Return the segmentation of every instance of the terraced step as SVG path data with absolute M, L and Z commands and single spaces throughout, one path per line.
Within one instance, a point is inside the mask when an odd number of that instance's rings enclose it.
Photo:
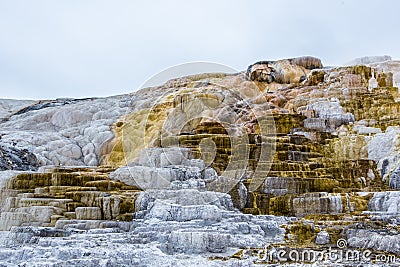
M 271 177 L 287 177 L 304 178 L 308 178 L 326 176 L 327 174 L 328 173 L 324 170 L 315 170 L 311 171 L 272 171 L 268 172 L 268 176 Z
M 52 206 L 57 207 L 62 209 L 66 209 L 67 208 L 67 204 L 73 200 L 71 199 L 63 199 L 45 198 L 22 198 L 18 200 L 18 206 L 21 207 L 41 206 Z
M 80 217 L 107 219 L 131 220 L 134 209 L 134 203 L 137 193 L 141 191 L 136 187 L 127 185 L 118 181 L 108 179 L 108 172 L 116 169 L 106 166 L 97 169 L 95 168 L 68 168 L 64 167 L 42 173 L 22 173 L 13 178 L 8 182 L 6 190 L 10 196 L 6 200 L 7 205 L 2 208 L 3 217 L 0 217 L 0 225 L 4 225 L 4 229 L 8 229 L 13 226 L 18 226 L 26 222 L 31 222 L 40 226 L 54 226 L 58 220 L 72 220 L 77 218 L 76 209 L 80 211 Z M 50 214 L 45 221 L 35 221 L 35 218 L 29 215 L 30 211 L 35 212 L 48 212 L 46 214 Z M 95 217 L 91 211 L 92 208 L 98 210 Z M 85 211 L 86 207 L 88 210 L 86 215 Z M 52 214 L 54 210 L 58 213 Z

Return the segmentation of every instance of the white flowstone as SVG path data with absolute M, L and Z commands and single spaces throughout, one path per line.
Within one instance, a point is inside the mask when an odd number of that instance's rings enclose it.
M 306 110 L 314 110 L 315 112 L 316 117 L 328 119 L 337 119 L 339 120 L 346 119 L 349 121 L 354 121 L 354 115 L 353 117 L 351 113 L 344 113 L 343 109 L 341 106 L 339 101 L 334 100 L 332 101 L 319 101 L 312 104 L 307 105 Z
M 85 110 L 78 110 L 74 108 L 63 108 L 56 112 L 55 112 L 50 121 L 52 124 L 58 127 L 64 128 L 73 126 L 79 123 L 91 121 L 93 114 Z
M 389 181 L 389 185 L 393 188 L 400 189 L 400 174 L 399 170 L 400 166 L 400 127 L 396 126 L 391 126 L 386 129 L 385 133 L 379 133 L 374 135 L 368 142 L 368 157 L 373 160 L 377 162 L 377 166 L 380 173 L 382 177 L 383 181 Z
M 376 72 L 372 71 L 372 76 L 369 81 L 368 91 L 369 90 L 371 92 L 376 88 L 380 87 L 379 86 L 379 85 L 375 77 L 375 73 Z
M 159 200 L 156 200 L 153 205 L 149 212 L 144 218 L 147 219 L 153 219 L 155 218 L 164 221 L 185 221 L 198 220 L 200 219 L 208 221 L 220 221 L 222 218 L 222 214 L 223 210 L 219 209 L 217 206 L 205 204 L 201 205 L 190 205 L 192 206 L 175 205 L 169 204 Z
M 329 233 L 325 231 L 322 231 L 318 233 L 316 237 L 315 243 L 319 245 L 325 245 L 330 243 L 330 237 Z
M 3 189 L 6 185 L 9 180 L 15 176 L 20 173 L 23 173 L 20 171 L 7 170 L 5 171 L 0 171 L 0 189 Z
M 86 156 L 92 154 L 95 150 L 95 145 L 93 143 L 90 143 L 86 144 L 86 145 L 82 147 L 82 152 L 83 156 Z
M 336 99 L 327 100 L 323 99 L 317 99 L 314 103 L 303 106 L 298 109 L 297 112 L 304 115 L 308 116 L 308 118 L 304 120 L 304 128 L 319 130 L 325 132 L 335 132 L 338 127 L 344 124 L 348 124 L 354 121 L 354 115 L 350 113 L 345 113 L 342 108 L 339 101 Z
M 14 210 L 17 212 L 26 213 L 31 215 L 34 222 L 50 223 L 51 219 L 51 216 L 55 215 L 59 215 L 63 213 L 62 212 L 60 208 L 58 208 L 51 206 L 31 206 L 29 207 L 21 207 Z
M 169 253 L 175 253 L 198 254 L 207 252 L 218 253 L 225 252 L 230 242 L 230 235 L 226 234 L 217 233 L 182 231 L 173 231 L 169 237 L 167 245 L 167 249 Z
M 380 231 L 365 229 L 351 229 L 346 231 L 347 237 L 347 243 L 349 247 L 359 248 L 366 249 L 372 249 L 376 251 L 383 251 L 396 254 L 396 255 L 400 255 L 400 246 L 397 244 L 400 244 L 400 237 L 399 233 L 395 234 L 381 233 L 384 231 Z
M 158 167 L 156 168 L 163 167 L 173 165 L 183 165 L 184 161 L 190 158 L 191 150 L 187 148 L 172 148 L 152 148 L 146 149 L 142 151 L 139 157 L 138 164 L 149 167 Z
M 169 254 L 166 247 L 164 252 L 158 243 L 140 243 L 138 238 L 131 233 L 95 232 L 86 233 L 78 230 L 51 232 L 47 228 L 42 229 L 34 229 L 30 231 L 0 232 L 0 264 L 4 266 L 47 266 L 51 267 L 60 266 L 73 266 L 77 267 L 84 266 L 170 266 L 183 267 L 187 266 L 206 267 L 246 267 L 255 266 L 250 259 L 236 260 L 238 259 L 220 260 L 211 260 L 209 252 L 202 254 Z M 219 240 L 224 241 L 221 234 L 207 234 L 207 241 L 208 247 L 203 247 L 202 251 L 208 248 L 221 252 Z M 185 250 L 183 233 L 181 237 L 175 232 L 174 236 L 169 238 L 169 240 L 183 241 L 170 243 L 170 251 L 176 251 L 181 248 Z M 226 248 L 228 253 L 235 253 L 238 249 Z M 192 251 L 200 247 L 193 242 Z M 30 242 L 23 242 L 30 239 Z M 5 243 L 10 244 L 5 247 Z
M 370 63 L 369 66 L 370 66 L 377 69 L 380 72 L 389 72 L 393 73 L 393 86 L 400 88 L 400 61 L 396 60 L 390 60 L 388 61 L 382 62 Z
M 68 144 L 60 148 L 58 152 L 62 155 L 68 158 L 75 159 L 80 159 L 82 156 L 82 151 L 80 147 L 76 145 L 72 144 Z
M 101 220 L 102 218 L 102 216 L 101 211 L 99 207 L 77 207 L 75 210 L 76 214 L 76 218 L 79 220 Z
M 0 231 L 7 231 L 11 229 L 11 227 L 15 226 L 19 226 L 26 222 L 33 222 L 33 220 L 32 215 L 28 213 L 16 212 L 2 212 L 0 215 Z
M 400 127 L 396 126 L 391 126 L 386 129 L 385 133 L 375 134 L 372 139 L 368 143 L 368 152 L 369 158 L 374 160 L 378 162 L 384 158 L 389 156 L 397 152 L 397 148 L 400 143 Z
M 182 188 L 205 188 L 207 179 L 209 179 L 216 174 L 215 170 L 205 169 L 205 164 L 203 160 L 197 159 L 191 159 L 191 150 L 184 148 L 150 148 L 142 151 L 138 158 L 127 166 L 120 167 L 115 171 L 109 174 L 110 179 L 118 180 L 132 186 L 136 186 L 144 190 L 152 189 L 173 188 L 177 189 Z
M 306 214 L 318 214 L 322 213 L 335 214 L 339 214 L 343 212 L 343 205 L 342 200 L 340 194 L 320 192 L 321 193 L 310 193 L 306 194 L 293 198 L 293 208 L 296 216 L 303 216 Z
M 171 168 L 157 168 L 142 166 L 135 166 L 133 167 L 122 167 L 111 173 L 109 176 L 111 179 L 118 180 L 126 184 L 134 186 L 139 187 L 144 190 L 147 189 L 155 189 L 168 188 L 171 186 L 171 182 L 176 180 L 178 176 L 178 172 Z
M 400 213 L 400 191 L 391 191 L 387 192 L 376 192 L 373 197 L 369 202 L 368 207 L 370 211 L 374 211 L 386 213 L 391 214 L 396 214 Z
M 217 192 L 209 191 L 200 191 L 196 189 L 184 189 L 180 190 L 149 190 L 142 192 L 138 193 L 137 199 L 135 203 L 136 211 L 145 211 L 149 209 L 153 206 L 155 201 L 161 201 L 169 205 L 194 206 L 211 204 L 223 210 L 234 210 L 233 204 L 231 198 L 229 194 Z
M 70 165 L 74 166 L 87 165 L 94 166 L 99 164 L 98 160 L 103 146 L 114 137 L 113 133 L 110 126 L 121 117 L 132 109 L 131 102 L 131 96 L 125 95 L 106 98 L 75 100 L 61 99 L 47 102 L 21 101 L 23 102 L 14 101 L 0 100 L 0 115 L 3 107 L 9 115 L 8 121 L 0 122 L 1 126 L 0 135 L 3 142 L 25 148 L 35 153 L 41 165 Z M 17 115 L 13 113 L 22 107 L 26 110 Z
M 379 128 L 374 127 L 370 127 L 359 125 L 361 126 L 353 127 L 353 131 L 358 133 L 360 135 L 372 135 L 380 133 L 382 133 L 382 130 Z
M 87 155 L 85 155 L 84 160 L 84 164 L 87 166 L 97 166 L 98 164 L 98 162 L 97 157 L 95 153 L 91 153 Z

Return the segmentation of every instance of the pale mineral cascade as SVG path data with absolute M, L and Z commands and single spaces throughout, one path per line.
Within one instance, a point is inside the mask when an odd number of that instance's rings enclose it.
M 319 251 L 334 248 L 368 251 L 400 262 L 400 216 L 400 94 L 400 62 L 386 56 L 358 58 L 341 67 L 324 67 L 320 59 L 308 56 L 274 61 L 262 60 L 235 74 L 215 73 L 200 74 L 173 79 L 162 85 L 143 89 L 129 94 L 102 98 L 42 100 L 36 101 L 0 99 L 0 266 L 252 266 L 284 264 L 294 266 L 381 266 L 382 262 L 362 258 L 349 262 L 334 262 L 327 258 L 314 262 L 279 262 L 276 253 L 268 259 L 260 259 L 259 250 L 267 251 L 312 249 Z

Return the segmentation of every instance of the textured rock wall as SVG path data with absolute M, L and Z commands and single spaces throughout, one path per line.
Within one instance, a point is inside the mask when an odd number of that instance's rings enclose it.
M 100 163 L 102 147 L 114 137 L 111 127 L 117 119 L 128 111 L 130 100 L 129 96 L 119 97 L 100 99 L 67 100 L 63 99 L 52 101 L 35 102 L 21 109 L 9 114 L 6 119 L 1 124 L 0 136 L 2 141 L 19 149 L 26 149 L 35 154 L 40 165 L 49 165 L 96 166 Z
M 345 238 L 351 248 L 364 247 L 399 254 L 389 243 L 398 241 L 398 191 L 400 181 L 398 136 L 400 128 L 397 80 L 399 72 L 395 61 L 323 69 L 320 60 L 308 57 L 252 64 L 247 74 L 206 74 L 174 79 L 161 86 L 142 90 L 134 94 L 101 99 L 61 100 L 2 104 L 1 141 L 8 155 L 0 157 L 7 169 L 17 169 L 19 161 L 22 170 L 38 167 L 33 163 L 36 156 L 38 165 L 57 165 L 40 168 L 37 172 L 4 171 L 0 176 L 0 230 L 11 230 L 6 258 L 21 262 L 37 258 L 48 242 L 59 245 L 59 254 L 52 256 L 57 263 L 74 256 L 79 264 L 94 263 L 78 253 L 80 249 L 104 260 L 104 256 L 89 249 L 91 241 L 108 245 L 123 242 L 135 246 L 132 253 L 144 253 L 146 262 L 151 265 L 159 261 L 149 260 L 155 255 L 147 251 L 155 244 L 158 257 L 166 257 L 183 252 L 188 258 L 206 254 L 221 255 L 228 262 L 244 253 L 244 249 L 278 245 L 297 248 L 333 246 L 341 238 Z M 116 254 L 110 251 L 110 264 L 130 264 Z M 58 237 L 62 236 L 73 247 L 72 252 L 66 252 Z M 23 253 L 22 244 L 34 247 L 31 254 Z M 32 165 L 24 159 L 26 155 L 32 155 Z M 96 167 L 78 167 L 89 164 Z
M 371 148 L 381 132 L 385 131 L 389 125 L 397 125 L 397 89 L 390 87 L 390 75 L 385 75 L 370 67 L 357 65 L 348 67 L 316 70 L 311 72 L 303 83 L 272 91 L 260 89 L 259 96 L 252 100 L 255 104 L 261 95 L 267 101 L 270 115 L 274 122 L 274 137 L 270 138 L 276 151 L 271 161 L 260 162 L 261 143 L 269 139 L 260 132 L 259 124 L 252 122 L 252 118 L 258 118 L 253 113 L 245 112 L 246 108 L 233 104 L 240 99 L 212 86 L 210 81 L 200 81 L 186 80 L 182 83 L 175 81 L 174 85 L 178 90 L 166 93 L 153 109 L 144 112 L 143 116 L 136 112 L 127 117 L 124 123 L 126 132 L 132 133 L 127 139 L 132 138 L 139 141 L 127 142 L 127 146 L 134 149 L 124 149 L 132 154 L 127 161 L 134 160 L 145 146 L 166 147 L 183 146 L 191 149 L 194 157 L 201 159 L 215 169 L 221 175 L 234 160 L 231 156 L 234 150 L 230 138 L 235 125 L 242 127 L 249 138 L 248 148 L 249 158 L 247 164 L 235 166 L 239 169 L 246 165 L 246 172 L 241 174 L 247 186 L 257 179 L 269 181 L 274 178 L 274 192 L 280 192 L 280 195 L 271 194 L 271 190 L 263 188 L 248 190 L 247 203 L 242 211 L 254 213 L 282 213 L 281 206 L 270 205 L 271 199 L 277 203 L 284 203 L 288 208 L 286 214 L 297 215 L 293 200 L 305 193 L 322 192 L 339 193 L 341 198 L 345 198 L 348 192 L 383 190 L 389 185 L 394 186 L 396 178 L 389 184 L 381 171 L 382 157 L 375 156 L 381 149 Z M 223 108 L 214 110 L 211 117 L 215 118 L 215 122 L 198 119 L 189 120 L 197 110 L 202 110 L 194 99 L 203 97 L 207 101 L 207 105 L 217 106 L 224 102 Z M 243 92 L 252 90 L 245 78 L 240 76 L 234 77 L 217 77 L 218 83 L 231 85 L 234 91 Z M 283 66 L 294 65 L 307 69 L 323 66 L 311 57 L 285 61 L 258 63 L 266 65 L 278 63 Z M 124 154 L 123 130 L 117 136 L 117 142 L 110 154 L 117 159 L 113 164 L 120 164 Z M 226 117 L 227 106 L 241 112 L 239 119 L 231 120 L 229 126 L 217 122 L 219 113 Z M 370 82 L 376 72 L 378 80 L 385 76 L 385 82 L 377 82 L 377 87 L 371 91 Z M 236 188 L 231 191 L 236 207 L 243 207 Z M 310 201 L 306 209 L 320 213 L 330 213 L 329 208 L 322 211 L 318 208 L 313 209 L 314 202 Z M 341 210 L 351 210 L 361 212 L 365 208 L 365 204 L 347 208 L 350 204 Z M 368 200 L 356 195 L 352 196 L 363 203 Z M 211 141 L 214 154 L 206 150 L 211 148 L 205 144 Z M 174 114 L 175 121 L 169 121 L 168 112 Z M 253 65 L 249 67 L 247 77 L 250 78 Z M 148 141 L 140 143 L 144 136 L 148 137 Z M 331 213 L 336 213 L 341 208 L 334 208 Z M 137 125 L 147 119 L 145 125 Z M 395 172 L 391 177 L 397 177 Z
M 12 226 L 34 225 L 39 226 L 55 226 L 58 221 L 78 219 L 79 220 L 131 220 L 135 207 L 135 194 L 140 191 L 135 187 L 127 185 L 117 181 L 110 180 L 107 174 L 112 170 L 106 168 L 100 169 L 90 169 L 86 168 L 66 169 L 62 168 L 36 173 L 22 173 L 5 177 L 5 182 L 0 195 L 0 203 L 2 203 L 0 218 L 0 230 L 10 230 Z

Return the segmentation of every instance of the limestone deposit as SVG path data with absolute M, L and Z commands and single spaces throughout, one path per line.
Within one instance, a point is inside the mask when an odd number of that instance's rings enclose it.
M 133 93 L 105 98 L 65 99 L 34 101 L 0 100 L 0 266 L 252 266 L 284 264 L 288 266 L 304 266 L 304 261 L 283 262 L 277 257 L 279 249 L 300 251 L 306 249 L 321 251 L 331 248 L 371 253 L 371 257 L 383 255 L 392 261 L 381 262 L 367 258 L 349 262 L 335 262 L 336 266 L 397 266 L 400 261 L 399 239 L 400 183 L 400 62 L 386 56 L 358 59 L 342 67 L 324 67 L 321 60 L 313 57 L 303 57 L 273 61 L 264 60 L 250 65 L 246 70 L 235 74 L 216 73 L 192 75 L 171 80 L 162 85 L 143 89 Z M 305 262 L 311 266 L 332 266 L 332 260 L 326 259 Z M 260 257 L 262 251 L 270 253 L 271 257 Z

